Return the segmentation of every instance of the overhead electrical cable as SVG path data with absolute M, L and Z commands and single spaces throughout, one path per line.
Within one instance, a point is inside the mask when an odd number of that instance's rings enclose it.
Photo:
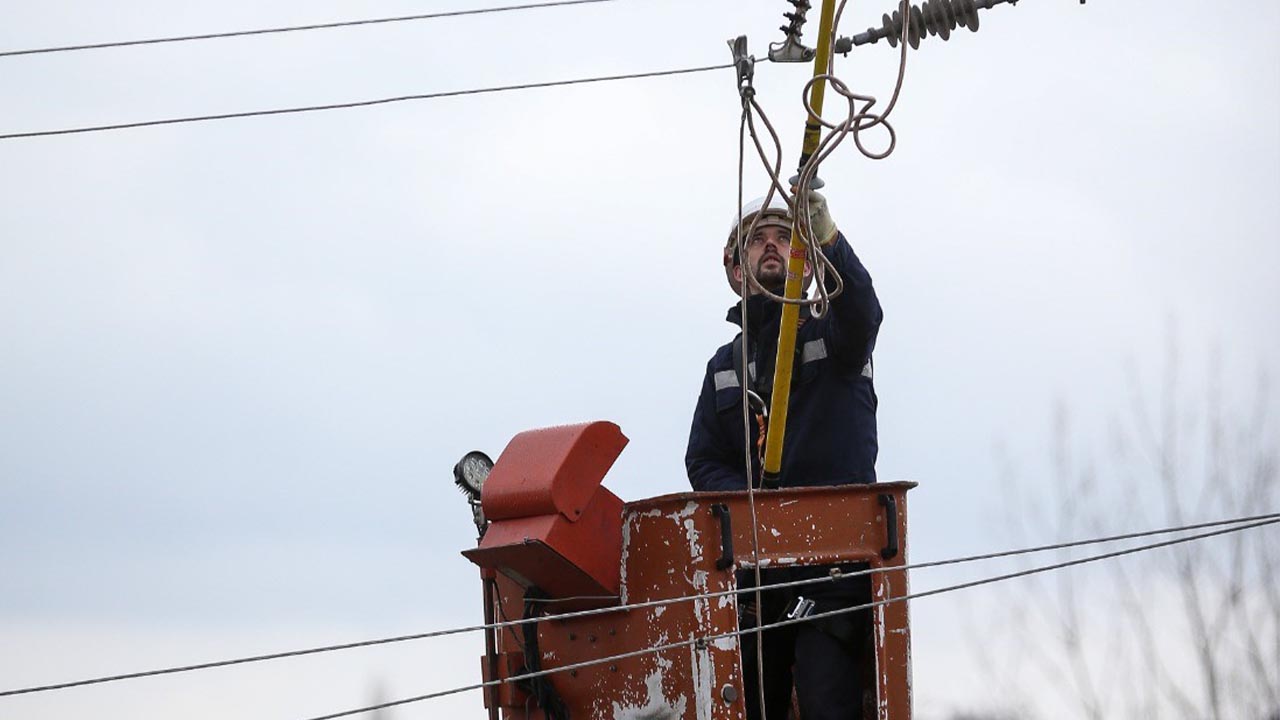
M 766 630 L 802 623 L 906 601 L 937 595 L 1119 557 L 1280 523 L 1280 518 L 1223 529 L 1032 568 L 872 602 L 775 622 L 760 626 Z M 711 635 L 694 637 L 684 640 L 533 672 L 525 673 L 414 697 L 401 699 L 311 718 L 306 720 L 331 720 L 452 695 L 505 683 L 515 683 L 560 672 L 571 671 L 649 654 L 690 646 L 699 642 L 710 643 L 718 640 L 755 632 L 754 627 Z M 829 582 L 834 578 L 820 578 Z
M 763 590 L 775 590 L 819 583 L 835 582 L 863 575 L 891 572 L 901 572 L 1030 554 L 1216 527 L 1236 526 L 1222 532 L 1257 526 L 1280 522 L 1280 512 L 1259 515 L 1044 545 L 892 567 L 880 567 L 846 573 L 833 577 L 828 576 L 764 585 Z M 481 625 L 477 625 L 304 649 L 93 678 L 54 684 L 0 691 L 0 697 L 67 689 L 76 687 L 272 660 L 459 634 L 483 630 L 507 628 L 530 622 L 520 619 Z M 680 602 L 710 599 L 741 594 L 742 590 L 730 590 L 563 613 L 534 620 L 563 620 L 668 605 Z
M 78 134 L 177 124 L 344 109 L 413 101 L 541 88 L 688 74 L 730 68 L 734 66 L 730 63 L 706 66 L 553 81 L 538 82 L 411 95 L 370 100 L 297 107 L 195 116 L 50 130 L 0 134 L 0 140 Z
M 609 2 L 615 0 L 557 0 L 550 2 L 532 3 L 465 10 L 447 11 L 403 16 L 322 23 L 167 37 L 5 51 L 0 51 L 0 57 L 6 57 L 161 44 L 219 39 L 371 25 L 396 23 L 452 17 Z

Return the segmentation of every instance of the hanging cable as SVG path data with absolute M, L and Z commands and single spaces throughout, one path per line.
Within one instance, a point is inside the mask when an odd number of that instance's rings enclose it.
M 1210 528 L 1251 524 L 1264 525 L 1280 521 L 1280 512 L 1265 514 L 1057 543 L 891 567 L 878 567 L 846 573 L 833 577 L 822 577 L 765 585 L 762 589 L 767 591 L 828 582 L 836 582 L 864 575 L 888 572 L 902 572 L 1038 553 Z M 470 626 L 268 654 L 93 678 L 54 684 L 0 691 L 0 697 L 22 695 L 126 680 L 244 664 L 460 634 L 484 630 L 513 628 L 527 622 L 521 619 L 507 620 L 501 622 Z M 645 601 L 618 606 L 576 611 L 538 618 L 539 621 L 553 619 L 557 621 L 657 607 L 703 599 L 709 600 L 739 594 L 738 589 Z
M 1119 557 L 1280 523 L 1280 516 L 1268 520 L 1126 549 L 995 576 L 853 606 L 775 622 L 761 627 L 767 630 L 816 620 L 937 595 Z M 738 636 L 755 631 L 738 629 L 732 631 L 684 640 L 553 668 L 534 673 L 528 673 L 427 694 L 314 717 L 306 720 L 331 720 L 438 698 L 509 682 L 518 682 L 555 673 L 571 671 L 649 654 L 654 654 L 693 645 L 700 642 L 709 643 L 722 639 Z M 831 578 L 819 578 L 830 582 Z
M 887 120 L 898 101 L 905 76 L 907 43 L 901 45 L 900 59 L 893 93 L 883 113 L 870 112 L 877 102 L 876 97 L 855 93 L 834 74 L 834 52 L 828 53 L 826 72 L 809 79 L 802 91 L 802 102 L 807 113 L 821 127 L 830 131 L 819 143 L 815 152 L 803 159 L 791 196 L 782 191 L 793 211 L 808 263 L 814 273 L 816 297 L 791 299 L 760 287 L 752 277 L 753 287 L 774 302 L 810 306 L 814 317 L 821 317 L 829 306 L 830 300 L 843 292 L 843 280 L 814 238 L 809 215 L 809 194 L 815 183 L 819 165 L 851 134 L 860 153 L 871 159 L 885 159 L 896 148 L 896 134 Z M 814 108 L 810 98 L 818 83 L 825 83 L 846 99 L 848 108 L 846 119 L 837 124 L 824 119 Z M 876 152 L 867 149 L 861 138 L 861 132 L 882 125 L 889 134 L 889 145 L 884 151 Z M 752 122 L 752 137 L 770 179 L 771 188 L 783 188 L 780 165 L 768 161 Z M 752 107 L 765 125 L 780 154 L 781 146 L 776 133 L 760 105 L 753 100 Z M 842 0 L 835 12 L 831 35 L 835 38 L 847 1 Z M 912 31 L 911 16 L 907 12 L 907 18 L 901 25 L 902 38 Z M 826 280 L 829 272 L 836 285 L 828 291 Z M 902 0 L 901 6 L 909 8 L 909 0 Z
M 558 0 L 550 2 L 524 4 L 403 16 L 323 23 L 212 33 L 133 40 L 16 50 L 0 51 L 0 58 L 18 56 L 173 43 L 328 29 L 395 23 L 462 16 L 608 2 L 615 0 Z
M 814 273 L 817 297 L 791 299 L 770 290 L 759 283 L 752 268 L 744 263 L 745 273 L 753 291 L 779 303 L 809 306 L 814 317 L 821 317 L 830 300 L 843 292 L 843 281 L 833 264 L 820 249 L 820 244 L 806 241 L 805 251 L 806 261 Z M 788 192 L 781 179 L 782 147 L 780 137 L 758 102 L 753 97 L 750 101 L 751 112 L 748 116 L 747 122 L 756 150 L 770 177 L 770 187 L 765 200 L 767 204 L 776 192 L 783 198 L 796 218 L 799 206 L 794 196 Z M 768 132 L 774 150 L 772 161 L 768 157 L 755 128 L 754 118 L 757 114 Z M 825 279 L 828 272 L 833 273 L 835 287 L 828 291 Z M 745 253 L 745 245 L 740 244 L 739 253 Z
M 751 531 L 751 558 L 754 582 L 753 605 L 755 632 L 755 653 L 759 710 L 762 720 L 767 720 L 765 689 L 763 633 L 759 626 L 763 613 L 757 513 L 753 472 L 751 409 L 751 357 L 749 337 L 750 331 L 748 310 L 749 288 L 745 270 L 742 281 L 738 283 L 740 294 L 741 332 L 740 336 L 742 367 L 734 369 L 741 374 L 740 380 L 744 442 L 744 465 Z M 736 225 L 736 250 L 740 268 L 749 266 L 743 233 L 741 211 L 744 204 L 745 139 L 746 127 L 751 115 L 750 104 L 754 95 L 752 84 L 754 69 L 754 58 L 744 57 L 746 41 L 744 36 L 738 40 L 741 46 L 733 44 L 742 108 L 739 133 L 737 204 L 739 214 Z M 773 191 L 772 186 L 759 211 L 753 219 L 747 237 L 752 236 L 769 205 Z M 764 427 L 761 422 L 757 430 L 763 440 Z M 768 412 L 762 399 L 760 399 L 761 412 Z
M 730 68 L 731 64 L 706 66 L 565 80 L 530 83 L 421 94 L 371 100 L 277 109 L 216 114 L 52 130 L 0 134 L 0 140 L 77 134 L 176 124 L 345 109 L 411 101 L 522 90 L 697 73 Z
M 824 314 L 832 299 L 844 291 L 844 280 L 815 240 L 809 217 L 809 191 L 817 177 L 818 167 L 847 136 L 854 135 L 854 142 L 862 154 L 873 160 L 884 160 L 897 146 L 896 133 L 887 121 L 900 96 L 906 72 L 906 42 L 902 42 L 902 47 L 893 94 L 882 114 L 870 111 L 877 102 L 876 97 L 856 94 L 835 75 L 835 53 L 828 53 L 827 72 L 813 77 L 804 87 L 800 97 L 805 109 L 818 125 L 831 131 L 818 144 L 818 150 L 804 159 L 796 178 L 793 197 L 782 184 L 781 161 L 774 163 L 767 158 L 753 119 L 748 122 L 753 142 L 768 175 L 772 193 L 775 187 L 790 207 L 800 229 L 800 239 L 804 246 L 805 258 L 814 273 L 816 298 L 801 297 L 793 300 L 760 286 L 748 267 L 752 287 L 770 300 L 790 305 L 810 306 L 816 319 Z M 849 102 L 849 113 L 844 121 L 838 124 L 829 122 L 815 113 L 811 99 L 815 85 L 825 82 Z M 861 131 L 882 125 L 890 135 L 890 145 L 881 152 L 869 151 L 860 139 Z M 782 146 L 773 125 L 754 97 L 750 100 L 751 108 L 763 123 L 781 156 Z M 834 38 L 848 0 L 842 0 L 836 11 L 831 34 Z M 911 31 L 910 13 L 901 28 L 903 38 Z M 826 280 L 828 272 L 835 281 L 835 287 L 828 291 Z M 902 0 L 901 6 L 909 6 L 909 0 Z M 858 108 L 858 102 L 865 104 Z

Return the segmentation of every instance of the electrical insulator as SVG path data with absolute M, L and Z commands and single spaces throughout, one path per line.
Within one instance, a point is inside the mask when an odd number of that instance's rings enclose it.
M 979 27 L 978 10 L 991 8 L 1002 3 L 1016 4 L 1017 0 L 927 0 L 920 5 L 910 6 L 907 41 L 913 49 L 918 48 L 920 40 L 930 35 L 939 36 L 943 41 L 948 40 L 952 31 L 959 27 L 965 27 L 975 33 Z M 851 38 L 841 38 L 836 45 L 836 52 L 847 52 L 854 46 L 876 43 L 881 39 L 886 39 L 892 47 L 897 47 L 903 31 L 903 18 L 900 10 L 882 16 L 882 27 L 872 28 Z
M 806 13 L 811 7 L 809 0 L 787 0 L 795 8 L 795 12 L 784 13 L 784 17 L 788 20 L 788 24 L 780 27 L 784 35 L 784 42 L 770 45 L 769 54 L 770 60 L 776 62 L 806 62 L 813 59 L 816 53 L 812 48 L 805 47 L 799 40 L 802 35 L 802 28 L 806 21 Z

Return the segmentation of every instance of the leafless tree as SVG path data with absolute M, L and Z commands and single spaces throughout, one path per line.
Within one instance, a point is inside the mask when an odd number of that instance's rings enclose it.
M 1025 686 L 1054 688 L 1057 698 L 1029 701 L 1048 717 L 1244 720 L 1275 720 L 1280 714 L 1280 530 L 1270 526 L 1033 578 L 1006 595 L 998 621 L 969 618 L 975 653 L 992 681 L 993 707 L 1007 707 Z M 1030 490 L 1013 469 L 1006 470 L 1002 541 L 1020 545 L 1103 536 L 1135 530 L 1250 516 L 1280 510 L 1280 441 L 1270 415 L 1272 398 L 1265 373 L 1259 373 L 1249 397 L 1239 398 L 1223 383 L 1220 357 L 1210 357 L 1208 379 L 1199 390 L 1183 376 L 1179 351 L 1170 341 L 1157 390 L 1144 391 L 1139 373 L 1130 369 L 1126 406 L 1101 434 L 1102 450 L 1092 450 L 1073 425 L 1071 412 L 1063 402 L 1053 410 L 1050 491 Z M 1062 560 L 1083 555 L 1087 550 L 1061 551 Z

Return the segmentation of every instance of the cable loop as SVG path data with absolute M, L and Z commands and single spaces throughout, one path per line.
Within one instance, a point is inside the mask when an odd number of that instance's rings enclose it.
M 814 276 L 816 297 L 790 299 L 761 287 L 748 263 L 743 262 L 744 274 L 753 289 L 773 302 L 808 306 L 816 319 L 826 314 L 832 300 L 843 292 L 843 280 L 816 240 L 809 214 L 809 196 L 820 165 L 851 134 L 857 151 L 871 160 L 885 160 L 896 148 L 897 134 L 888 119 L 899 99 L 905 75 L 907 46 L 906 39 L 912 28 L 909 0 L 902 0 L 899 7 L 904 16 L 899 66 L 893 93 L 883 112 L 871 112 L 877 101 L 874 96 L 855 93 L 834 72 L 834 43 L 847 0 L 842 0 L 836 10 L 830 35 L 833 45 L 825 72 L 814 76 L 802 88 L 801 101 L 811 121 L 828 132 L 820 138 L 816 151 L 803 162 L 790 196 L 781 180 L 781 143 L 759 103 L 750 98 L 751 111 L 758 115 L 769 131 L 777 152 L 777 162 L 769 162 L 750 113 L 746 122 L 770 180 L 770 189 L 765 201 L 767 205 L 775 190 L 781 192 L 791 210 L 798 240 L 804 251 L 807 265 Z M 812 106 L 811 94 L 819 82 L 824 82 L 847 101 L 847 113 L 841 123 L 826 119 Z M 861 132 L 882 125 L 889 135 L 886 149 L 877 152 L 868 148 L 861 138 Z M 745 246 L 739 241 L 739 256 L 745 259 Z M 834 281 L 834 287 L 827 289 L 828 276 Z
M 754 217 L 748 231 L 738 237 L 738 251 L 745 280 L 753 290 L 776 302 L 810 307 L 814 317 L 822 317 L 830 300 L 843 291 L 843 282 L 830 260 L 820 250 L 820 245 L 812 240 L 813 235 L 807 214 L 807 197 L 789 193 L 781 178 L 783 148 L 778 134 L 757 100 L 751 98 L 746 101 L 749 111 L 745 110 L 748 128 L 759 157 L 766 167 L 771 183 L 763 201 L 766 208 L 776 193 L 785 201 L 799 230 L 797 234 L 804 249 L 808 265 L 815 277 L 818 297 L 789 299 L 766 288 L 758 282 L 751 264 L 746 261 L 746 242 L 754 233 L 762 217 L 758 214 Z M 773 160 L 769 158 L 754 125 L 757 114 L 767 130 L 774 149 Z M 836 288 L 828 292 L 825 281 L 828 271 L 832 272 L 836 282 Z

